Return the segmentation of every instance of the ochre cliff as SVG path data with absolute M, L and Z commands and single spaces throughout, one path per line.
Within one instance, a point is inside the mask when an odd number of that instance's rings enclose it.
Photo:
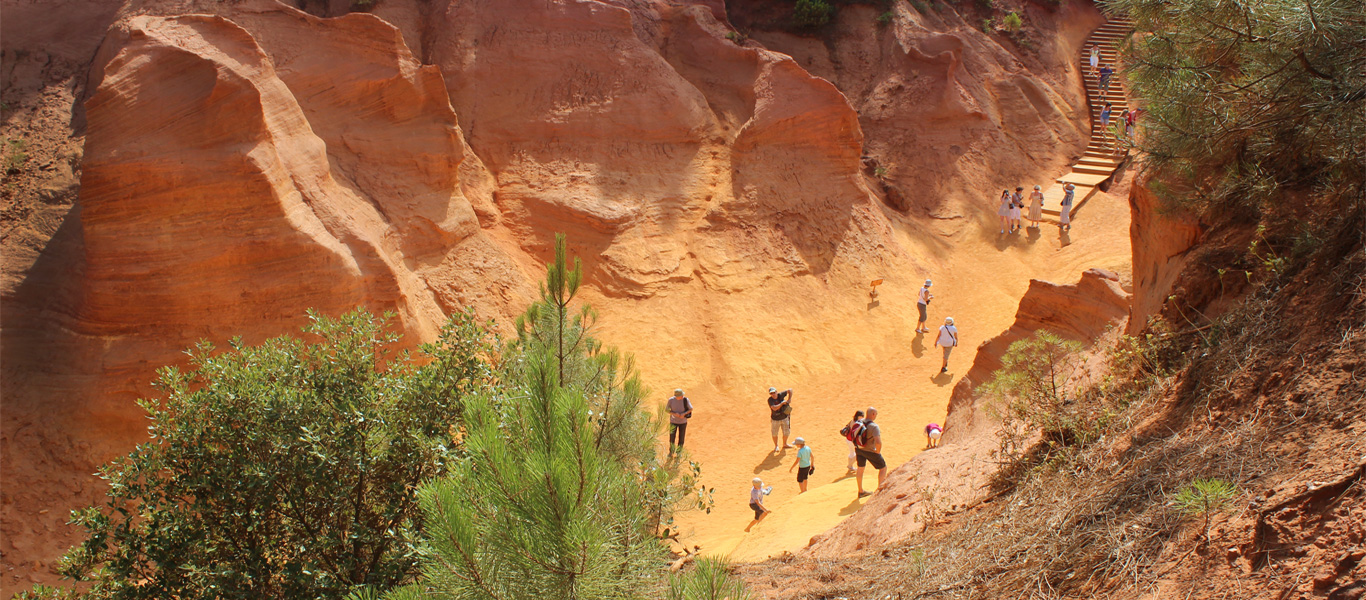
M 137 397 L 154 397 L 154 369 L 183 360 L 181 350 L 200 340 L 253 342 L 298 330 L 309 307 L 332 314 L 357 306 L 393 312 L 410 342 L 428 339 L 448 314 L 467 307 L 504 325 L 532 299 L 553 234 L 564 231 L 589 272 L 589 296 L 603 316 L 602 337 L 636 354 L 651 385 L 697 389 L 711 400 L 698 427 L 717 432 L 754 414 L 734 399 L 775 381 L 841 380 L 868 363 L 900 359 L 913 341 L 906 311 L 921 278 L 938 271 L 948 310 L 957 284 L 970 344 L 1004 325 L 1038 262 L 1023 245 L 982 244 L 971 225 L 992 214 L 981 195 L 1006 181 L 1043 181 L 1085 142 L 1085 113 L 1073 68 L 1063 60 L 1100 16 L 1089 4 L 1032 16 L 1048 36 L 1035 51 L 1006 47 L 959 17 L 921 14 L 899 3 L 893 27 L 879 29 L 862 7 L 842 12 L 828 45 L 812 37 L 754 31 L 753 40 L 731 39 L 751 8 L 714 0 L 381 0 L 356 14 L 348 3 L 179 0 L 5 2 L 5 136 L 29 139 L 32 158 L 10 172 L 4 213 L 3 364 L 3 594 L 55 578 L 50 567 L 76 535 L 65 523 L 68 510 L 100 500 L 95 468 L 145 438 Z M 1112 251 L 1100 240 L 1072 245 L 1073 258 L 1049 261 L 1050 273 L 1072 273 Z M 900 419 L 942 412 L 945 379 L 910 383 L 923 403 Z M 818 410 L 813 398 L 807 424 L 843 418 L 844 407 Z M 40 21 L 45 8 L 63 15 L 62 26 L 17 28 L 16 23 Z M 750 476 L 698 451 L 715 476 Z M 1041 253 L 1073 244 L 1062 238 L 1038 244 Z M 870 302 L 867 284 L 885 278 L 880 298 Z M 996 273 L 977 291 L 972 273 Z M 984 253 L 949 252 L 975 243 Z

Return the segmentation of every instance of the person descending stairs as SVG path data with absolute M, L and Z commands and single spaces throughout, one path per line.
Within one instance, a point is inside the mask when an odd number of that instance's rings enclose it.
M 1109 179 L 1126 158 L 1126 150 L 1115 134 L 1113 126 L 1120 120 L 1119 116 L 1130 110 L 1125 84 L 1118 74 L 1118 47 L 1133 30 L 1133 22 L 1125 16 L 1110 16 L 1106 22 L 1095 30 L 1079 50 L 1079 62 L 1091 118 L 1091 140 L 1083 155 L 1072 167 L 1070 172 L 1056 179 L 1055 184 L 1045 191 L 1045 214 L 1059 216 L 1058 207 L 1064 194 L 1064 186 L 1069 183 L 1074 185 L 1073 215 L 1094 195 L 1097 186 Z M 1098 73 L 1092 76 L 1089 64 L 1092 44 L 1099 49 Z M 1110 128 L 1101 125 L 1101 113 L 1108 101 L 1111 106 Z M 1101 80 L 1107 68 L 1112 72 L 1107 78 L 1107 86 L 1102 90 Z

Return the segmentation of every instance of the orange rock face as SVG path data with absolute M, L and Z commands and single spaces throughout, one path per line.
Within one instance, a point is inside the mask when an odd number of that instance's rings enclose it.
M 1054 56 L 1072 56 L 1092 12 L 1079 13 L 1078 36 L 1066 26 L 1030 66 L 961 24 L 900 13 L 893 35 L 871 34 L 872 18 L 839 22 L 837 52 L 821 58 L 811 39 L 756 34 L 761 43 L 736 41 L 722 0 L 440 0 L 384 0 L 369 14 L 347 14 L 347 3 L 305 1 L 312 15 L 271 0 L 129 0 L 91 62 L 88 89 L 70 122 L 85 135 L 77 204 L 38 235 L 5 237 L 4 405 L 4 595 L 54 577 L 49 568 L 76 533 L 64 526 L 67 510 L 99 500 L 93 469 L 145 438 L 136 398 L 150 397 L 155 368 L 182 360 L 181 350 L 200 339 L 254 341 L 296 331 L 309 307 L 333 314 L 359 305 L 393 312 L 410 341 L 429 339 L 448 313 L 468 307 L 505 323 L 531 300 L 554 232 L 565 232 L 589 272 L 589 296 L 604 314 L 603 338 L 638 354 L 652 384 L 703 389 L 715 430 L 750 417 L 738 397 L 775 380 L 815 377 L 906 354 L 915 288 L 932 268 L 968 265 L 953 277 L 969 287 L 973 264 L 987 264 L 990 303 L 961 302 L 964 311 L 1013 302 L 1029 277 L 1002 247 L 950 256 L 951 245 L 977 243 L 966 227 L 982 210 L 975 197 L 1001 179 L 1043 175 L 1084 139 L 1066 65 L 1044 64 Z M 884 160 L 913 214 L 889 210 L 882 201 L 890 193 L 861 160 L 870 152 Z M 848 414 L 813 397 L 807 414 Z M 868 296 L 868 281 L 886 278 L 878 298 Z M 1029 73 L 1056 67 L 1066 74 L 1041 78 Z M 1093 298 L 1091 292 L 1057 292 L 1059 298 Z M 934 310 L 952 309 L 953 291 Z M 1110 319 L 1105 311 L 1076 318 Z

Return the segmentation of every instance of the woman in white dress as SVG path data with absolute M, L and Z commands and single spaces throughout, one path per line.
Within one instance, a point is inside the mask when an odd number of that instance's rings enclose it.
M 1089 49 L 1089 74 L 1093 76 L 1097 75 L 1097 68 L 1099 63 L 1100 51 L 1098 47 L 1095 43 L 1091 43 Z
M 1009 190 L 1003 190 L 1002 194 L 999 201 L 998 214 L 1000 218 L 1000 233 L 1005 233 L 1010 224 L 1010 217 L 1013 204 L 1011 200 L 1011 196 Z
M 1033 191 L 1030 195 L 1030 201 L 1028 219 L 1032 221 L 1030 226 L 1037 229 L 1042 218 L 1042 211 L 1044 200 L 1044 196 L 1039 185 L 1035 185 Z

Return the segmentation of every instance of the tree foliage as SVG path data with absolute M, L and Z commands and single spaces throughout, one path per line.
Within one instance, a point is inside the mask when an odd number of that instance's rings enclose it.
M 1140 146 L 1154 175 L 1153 188 L 1170 202 L 1200 209 L 1218 205 L 1260 208 L 1280 200 L 1285 190 L 1310 191 L 1338 202 L 1361 206 L 1366 173 L 1366 43 L 1366 1 L 1351 0 L 1105 0 L 1105 9 L 1133 17 L 1138 32 L 1124 48 L 1131 86 L 1148 110 L 1139 122 L 1144 134 Z
M 234 339 L 225 353 L 204 342 L 190 352 L 190 370 L 162 369 L 158 383 L 166 398 L 139 402 L 149 415 L 151 440 L 101 470 L 109 485 L 108 505 L 75 512 L 73 521 L 86 529 L 89 538 L 64 558 L 64 574 L 93 582 L 91 598 L 337 598 L 359 585 L 394 586 L 416 573 L 419 526 L 416 485 L 443 472 L 457 455 L 451 434 L 465 399 L 485 387 L 491 371 L 485 357 L 494 348 L 469 314 L 458 315 L 444 328 L 437 342 L 419 347 L 420 361 L 392 351 L 400 336 L 386 332 L 385 321 L 358 310 L 336 319 L 313 314 L 306 333 L 317 338 L 315 344 L 284 336 L 253 347 Z
M 509 346 L 499 391 L 470 399 L 465 406 L 464 438 L 468 455 L 448 475 L 422 487 L 421 496 L 430 541 L 420 582 L 389 594 L 389 598 L 515 599 L 640 598 L 658 586 L 664 548 L 656 528 L 690 482 L 677 478 L 669 466 L 656 463 L 655 444 L 661 425 L 640 407 L 645 394 L 629 358 L 602 346 L 591 336 L 592 309 L 571 309 L 583 275 L 577 259 L 570 268 L 563 236 L 557 236 L 554 262 L 550 264 L 540 299 L 517 322 L 518 338 Z
M 1002 358 L 1002 365 L 995 373 L 992 379 L 983 385 L 983 390 L 995 399 L 989 409 L 1002 421 L 1001 436 L 1001 453 L 1008 457 L 1019 457 L 1026 449 L 1023 443 L 1035 434 L 1040 434 L 1045 442 L 1067 445 L 1076 442 L 1089 429 L 1085 424 L 1092 419 L 1086 407 L 1077 402 L 1075 382 L 1071 381 L 1081 368 L 1080 354 L 1082 347 L 1080 342 L 1064 339 L 1048 330 L 1039 330 L 1029 337 L 1012 343 Z
M 829 23 L 836 9 L 824 0 L 796 0 L 793 16 L 794 22 L 800 27 L 819 27 Z

